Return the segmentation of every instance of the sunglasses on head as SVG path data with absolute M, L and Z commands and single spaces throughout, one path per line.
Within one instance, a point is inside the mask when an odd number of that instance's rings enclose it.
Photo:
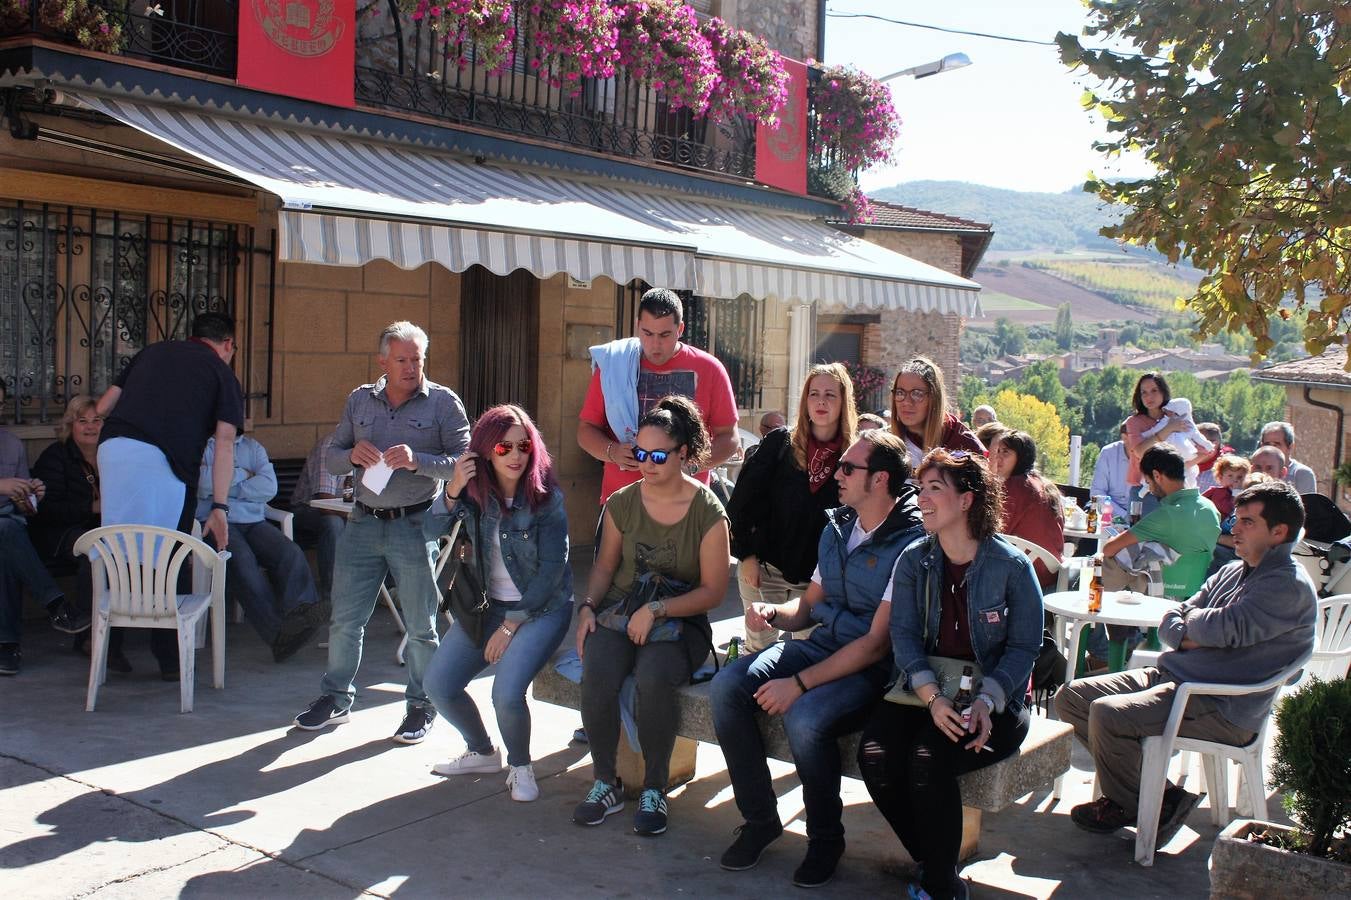
M 524 439 L 514 443 L 510 441 L 501 441 L 495 444 L 492 451 L 499 457 L 505 457 L 514 449 L 518 450 L 522 453 L 527 455 L 531 453 L 532 447 L 532 442 L 528 439 Z
M 870 472 L 875 471 L 872 467 L 845 461 L 838 463 L 838 468 L 846 477 L 850 477 L 857 471 L 862 470 Z
M 661 465 L 665 464 L 669 459 L 675 455 L 676 450 L 647 450 L 636 446 L 633 452 L 637 462 L 642 463 L 648 461 L 649 457 L 654 464 Z

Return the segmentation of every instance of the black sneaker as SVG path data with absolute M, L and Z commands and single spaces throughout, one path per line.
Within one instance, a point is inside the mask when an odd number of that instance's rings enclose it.
M 5 643 L 0 645 L 0 675 L 8 676 L 17 675 L 21 667 L 22 654 L 17 643 Z
M 1099 834 L 1111 834 L 1123 827 L 1136 825 L 1135 817 L 1131 816 L 1119 805 L 1105 795 L 1093 801 L 1074 806 L 1070 812 L 1072 822 L 1082 829 Z
M 811 888 L 823 886 L 830 881 L 845 850 L 844 840 L 833 841 L 809 840 L 806 856 L 803 862 L 795 871 L 793 877 L 793 884 L 798 887 Z
M 723 854 L 720 861 L 721 868 L 730 871 L 744 871 L 754 868 L 760 860 L 766 848 L 783 834 L 782 824 L 776 821 L 772 825 L 746 823 L 736 828 L 735 832 L 737 836 L 734 842 Z
M 594 826 L 602 824 L 607 817 L 622 810 L 624 806 L 622 781 L 617 778 L 614 786 L 597 779 L 585 800 L 575 808 L 573 822 L 582 825 Z
M 655 836 L 664 833 L 667 828 L 667 801 L 663 792 L 655 789 L 644 789 L 639 796 L 639 807 L 634 819 L 633 829 L 636 834 L 644 836 Z
M 58 602 L 50 614 L 50 623 L 55 630 L 69 634 L 79 634 L 89 630 L 91 626 L 91 620 L 89 614 L 73 610 L 69 604 L 63 600 Z
M 1156 848 L 1160 848 L 1167 844 L 1181 828 L 1189 815 L 1199 802 L 1201 797 L 1176 786 L 1169 786 L 1164 793 L 1160 814 L 1156 843 Z
M 391 739 L 402 744 L 415 744 L 420 743 L 431 729 L 436 717 L 436 711 L 431 706 L 413 706 L 408 709 L 402 722 Z
M 318 630 L 318 626 L 309 626 L 299 631 L 291 633 L 282 631 L 271 645 L 272 654 L 275 663 L 280 663 L 288 659 L 304 647 Z
M 350 715 L 350 708 L 337 710 L 335 698 L 331 695 L 325 694 L 313 701 L 306 711 L 297 716 L 294 721 L 295 726 L 303 730 L 313 731 L 322 729 L 349 721 Z

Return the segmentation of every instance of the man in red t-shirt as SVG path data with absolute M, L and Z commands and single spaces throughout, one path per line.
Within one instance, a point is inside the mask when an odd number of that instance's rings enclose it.
M 673 394 L 688 397 L 698 406 L 713 441 L 707 467 L 695 475 L 707 484 L 710 470 L 728 460 L 739 448 L 737 433 L 738 412 L 730 379 L 722 363 L 710 354 L 680 342 L 684 329 L 682 304 L 678 295 L 668 289 L 651 289 L 640 300 L 635 332 L 640 348 L 636 385 L 637 403 L 631 422 L 632 426 L 662 398 Z M 604 384 L 626 383 L 622 372 L 603 370 L 607 364 L 623 367 L 625 339 L 592 350 L 599 363 L 593 374 L 579 418 L 577 441 L 582 449 L 605 464 L 600 501 L 603 505 L 614 491 L 641 479 L 631 434 L 618 438 L 607 410 Z

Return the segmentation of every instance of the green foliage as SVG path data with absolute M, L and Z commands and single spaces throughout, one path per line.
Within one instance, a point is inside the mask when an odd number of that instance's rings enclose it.
M 1018 382 L 1020 391 L 1031 395 L 1054 407 L 1061 419 L 1071 431 L 1077 431 L 1080 421 L 1079 413 L 1067 405 L 1067 393 L 1060 380 L 1060 367 L 1055 360 L 1047 359 L 1034 363 L 1026 368 L 1021 375 Z
M 1001 317 L 996 320 L 993 340 L 999 355 L 1019 355 L 1025 351 L 1027 340 L 1027 329 L 1023 326 Z
M 1141 263 L 1128 263 L 1088 260 L 1079 261 L 1061 260 L 1027 260 L 1022 265 L 1046 272 L 1121 304 L 1167 311 L 1175 310 L 1182 299 L 1192 294 L 1195 289 L 1195 281 L 1159 268 Z
M 1101 452 L 1101 448 L 1098 444 L 1091 442 L 1084 442 L 1081 447 L 1080 468 L 1078 487 L 1091 487 L 1093 475 L 1097 460 Z
M 1062 422 L 1055 408 L 1034 396 L 1006 389 L 1000 391 L 992 397 L 981 395 L 974 398 L 973 406 L 988 403 L 996 409 L 1000 422 L 1009 428 L 1026 432 L 1033 438 L 1037 448 L 1038 468 L 1051 480 L 1063 483 L 1068 475 L 1069 430 Z
M 1062 350 L 1068 351 L 1073 349 L 1074 339 L 1074 329 L 1071 305 L 1068 301 L 1058 306 L 1055 324 L 1055 336 L 1057 347 Z
M 1351 726 L 1351 681 L 1343 679 L 1325 682 L 1314 679 L 1295 693 L 1284 698 L 1277 707 L 1276 721 L 1279 731 L 1274 744 L 1272 774 L 1273 780 L 1285 794 L 1284 806 L 1308 838 L 1307 852 L 1320 856 L 1329 855 L 1336 830 L 1351 830 Z
M 985 384 L 980 378 L 970 375 L 962 377 L 960 384 L 956 401 L 957 407 L 965 419 L 969 421 L 972 411 L 982 402 L 979 398 L 985 396 L 988 392 Z
M 1253 333 L 1255 353 L 1264 356 L 1276 346 L 1269 327 L 1272 315 L 1289 316 L 1287 297 L 1310 314 L 1301 337 L 1312 355 L 1346 340 L 1351 310 L 1351 201 L 1345 167 L 1351 139 L 1351 44 L 1345 0 L 1135 0 L 1129 3 L 1093 2 L 1084 34 L 1095 44 L 1138 49 L 1139 53 L 1086 49 L 1075 35 L 1057 35 L 1062 62 L 1100 82 L 1084 94 L 1084 106 L 1106 120 L 1110 138 L 1094 146 L 1109 156 L 1136 151 L 1155 167 L 1155 177 L 1129 181 L 1090 180 L 1084 187 L 1106 202 L 1127 207 L 1125 219 L 1101 233 L 1159 251 L 1172 262 L 1187 259 L 1206 274 L 1187 304 L 1196 315 L 1202 335 L 1240 328 Z

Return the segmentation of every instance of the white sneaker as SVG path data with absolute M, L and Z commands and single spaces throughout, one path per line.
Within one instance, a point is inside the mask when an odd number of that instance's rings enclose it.
M 539 797 L 539 792 L 532 765 L 528 764 L 524 766 L 511 766 L 506 783 L 511 789 L 511 797 L 514 801 L 525 802 L 536 801 Z
M 501 751 L 495 748 L 490 754 L 482 754 L 467 750 L 459 756 L 445 762 L 434 764 L 432 771 L 436 774 L 446 776 L 480 773 L 497 773 L 503 769 Z

